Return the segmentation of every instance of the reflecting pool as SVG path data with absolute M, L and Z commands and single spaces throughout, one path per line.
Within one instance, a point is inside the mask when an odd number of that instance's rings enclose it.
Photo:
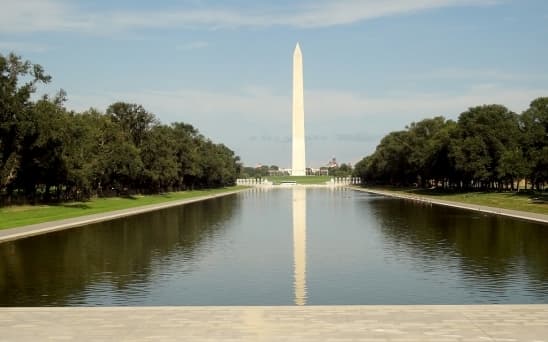
M 0 244 L 0 306 L 188 305 L 309 305 L 342 304 L 469 304 L 492 303 L 548 303 L 548 225 L 534 223 L 459 209 L 428 205 L 343 189 L 335 190 L 297 187 L 292 189 L 253 190 L 206 201 L 6 243 Z

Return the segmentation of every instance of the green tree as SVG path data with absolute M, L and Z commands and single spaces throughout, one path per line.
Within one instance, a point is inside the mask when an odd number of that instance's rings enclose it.
M 11 53 L 6 56 L 0 54 L 0 191 L 6 189 L 15 179 L 20 168 L 20 155 L 23 140 L 29 125 L 29 118 L 32 108 L 31 96 L 36 90 L 37 83 L 47 83 L 51 80 L 50 76 L 46 75 L 43 69 L 40 65 L 32 63 L 28 61 L 23 61 L 20 57 Z
M 438 180 L 442 180 L 447 176 L 446 173 L 448 166 L 448 158 L 446 158 L 448 150 L 449 138 L 451 122 L 447 122 L 444 117 L 440 116 L 430 119 L 425 119 L 419 122 L 413 123 L 407 127 L 409 133 L 407 142 L 410 146 L 409 164 L 412 172 L 416 174 L 416 177 L 421 186 L 430 186 L 432 182 L 437 183 Z
M 15 181 L 18 188 L 22 188 L 30 200 L 36 200 L 38 187 L 42 188 L 45 201 L 50 200 L 50 190 L 52 186 L 56 186 L 59 192 L 61 185 L 66 183 L 67 169 L 63 156 L 67 138 L 68 116 L 62 105 L 63 92 L 52 101 L 45 97 L 40 100 L 32 107 L 27 118 L 26 127 L 20 150 L 20 168 Z
M 108 195 L 112 189 L 115 193 L 122 191 L 126 191 L 131 188 L 136 184 L 138 177 L 142 175 L 143 167 L 139 149 L 136 147 L 128 133 L 121 128 L 118 122 L 114 122 L 111 116 L 105 116 L 101 115 L 97 120 L 97 124 L 100 124 L 97 150 L 99 157 L 95 169 L 98 192 L 102 194 L 105 189 Z
M 203 136 L 199 134 L 198 130 L 191 125 L 179 122 L 171 124 L 174 136 L 176 152 L 176 162 L 178 165 L 178 174 L 176 183 L 179 188 L 194 188 L 194 186 L 199 186 L 198 181 L 202 174 L 202 170 L 199 164 L 200 155 L 199 148 L 199 142 L 203 140 Z
M 146 184 L 148 188 L 156 192 L 168 190 L 176 182 L 178 175 L 178 162 L 176 156 L 177 151 L 175 142 L 174 131 L 170 126 L 159 125 L 152 128 L 145 136 L 142 142 L 140 151 L 144 169 L 142 182 Z
M 329 173 L 330 176 L 337 177 L 347 177 L 351 175 L 353 171 L 351 166 L 349 164 L 343 163 L 339 166 L 330 168 Z
M 91 110 L 82 114 L 70 113 L 67 114 L 68 124 L 66 128 L 66 138 L 64 142 L 65 146 L 62 158 L 66 167 L 67 175 L 66 173 L 67 197 L 70 199 L 82 200 L 90 197 L 96 192 L 97 182 L 96 176 L 99 172 L 97 164 L 100 158 L 98 148 L 98 143 L 100 135 L 98 131 L 98 126 L 94 124 L 99 121 L 100 113 L 94 110 Z
M 499 105 L 485 105 L 483 106 L 473 107 L 459 116 L 457 129 L 451 152 L 457 171 L 461 172 L 465 187 L 472 184 L 476 187 L 487 188 L 500 187 L 506 175 L 502 175 L 496 171 L 503 170 L 499 167 L 502 156 L 509 150 L 513 150 L 518 147 L 520 131 L 519 130 L 518 115 L 510 111 L 506 107 Z
M 531 102 L 530 107 L 520 116 L 520 124 L 522 132 L 522 145 L 528 171 L 528 177 L 538 190 L 542 184 L 548 181 L 548 97 L 540 97 Z
M 121 129 L 129 135 L 136 147 L 140 147 L 142 141 L 145 135 L 157 122 L 154 115 L 144 109 L 141 105 L 122 102 L 117 102 L 108 106 L 106 113 L 111 116 L 112 120 L 120 125 Z
M 497 169 L 498 178 L 505 182 L 509 184 L 511 189 L 514 190 L 514 184 L 519 183 L 518 181 L 527 175 L 528 170 L 526 161 L 520 148 L 515 148 L 513 149 L 508 149 L 504 151 L 500 159 L 498 164 Z M 519 190 L 519 184 L 517 189 Z
M 375 175 L 376 180 L 389 184 L 398 185 L 407 185 L 416 182 L 416 174 L 412 168 L 409 157 L 412 151 L 411 141 L 409 132 L 405 131 L 398 131 L 390 133 L 382 139 L 375 152 L 375 156 L 371 161 L 376 172 Z

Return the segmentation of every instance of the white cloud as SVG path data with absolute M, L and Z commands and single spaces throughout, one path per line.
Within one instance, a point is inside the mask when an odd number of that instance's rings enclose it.
M 419 120 L 423 118 L 438 115 L 455 118 L 462 112 L 473 106 L 487 104 L 501 104 L 518 113 L 526 109 L 532 100 L 541 96 L 548 96 L 548 89 L 508 88 L 501 88 L 495 85 L 481 85 L 470 88 L 462 93 L 456 94 L 438 92 L 426 93 L 395 93 L 380 97 L 373 97 L 357 93 L 332 90 L 314 90 L 309 92 L 307 111 L 308 115 L 324 118 L 336 115 L 342 118 L 349 117 L 365 117 L 370 116 L 390 119 L 399 117 L 401 128 L 411 120 Z
M 327 120 L 338 120 L 344 126 L 344 120 L 375 118 L 396 119 L 397 124 L 402 127 L 414 120 L 439 115 L 456 118 L 460 113 L 473 106 L 494 103 L 501 104 L 518 113 L 526 109 L 531 101 L 537 97 L 548 96 L 548 89 L 510 88 L 501 88 L 495 85 L 478 85 L 458 94 L 439 92 L 426 93 L 422 92 L 413 93 L 407 92 L 394 93 L 379 97 L 356 92 L 322 89 L 305 91 L 305 113 L 309 122 L 323 122 Z M 178 121 L 201 122 L 205 124 L 217 124 L 219 119 L 228 118 L 243 122 L 252 122 L 264 125 L 281 124 L 287 121 L 290 116 L 290 96 L 279 94 L 262 87 L 249 87 L 228 93 L 207 90 L 185 89 L 162 91 L 157 90 L 132 93 L 123 93 L 95 94 L 91 96 L 69 95 L 69 106 L 77 110 L 83 110 L 92 106 L 103 110 L 109 104 L 115 101 L 125 101 L 139 103 L 155 113 L 165 122 Z
M 192 41 L 194 42 L 190 42 L 176 45 L 175 49 L 179 51 L 189 51 L 194 50 L 201 49 L 205 48 L 209 46 L 209 43 L 204 41 Z
M 20 42 L 12 41 L 0 41 L 0 52 L 4 52 L 6 53 L 13 52 L 18 53 L 23 52 L 27 52 L 38 53 L 47 51 L 49 49 L 46 45 L 35 43 Z
M 479 69 L 457 68 L 446 68 L 444 69 L 440 69 L 418 73 L 412 73 L 405 75 L 399 75 L 409 79 L 418 80 L 470 80 L 476 82 L 480 80 L 501 81 L 521 81 L 544 80 L 548 80 L 548 74 L 540 73 L 509 72 L 496 69 Z
M 3 4 L 3 10 L 0 15 L 0 32 L 69 31 L 82 31 L 90 33 L 106 33 L 114 31 L 125 31 L 152 28 L 204 28 L 208 29 L 227 28 L 284 26 L 306 28 L 325 27 L 350 24 L 374 18 L 410 13 L 437 8 L 461 6 L 479 6 L 496 4 L 498 0 L 353 0 L 342 0 L 334 1 L 322 0 L 298 2 L 294 5 L 286 5 L 282 7 L 270 6 L 232 7 L 202 7 L 190 6 L 152 11 L 148 10 L 135 11 L 135 10 L 92 12 L 77 8 L 74 3 L 63 0 L 32 0 L 14 1 Z
M 0 31 L 4 33 L 15 32 L 57 31 L 76 30 L 90 29 L 91 23 L 87 20 L 83 20 L 87 15 L 80 13 L 66 1 L 54 0 L 10 0 L 2 2 L 2 11 L 0 11 Z
M 489 5 L 496 3 L 496 1 L 488 0 L 415 0 L 411 1 L 407 0 L 386 0 L 382 1 L 374 0 L 340 0 L 338 1 L 327 1 L 312 3 L 302 8 L 302 12 L 295 16 L 284 17 L 280 18 L 280 23 L 298 27 L 319 27 L 349 24 L 369 19 L 415 12 L 438 8 L 458 6 L 466 6 Z
M 313 138 L 308 148 L 309 158 L 316 165 L 334 154 L 342 161 L 356 161 L 373 150 L 382 136 L 391 131 L 402 129 L 411 122 L 438 115 L 456 119 L 460 113 L 472 106 L 495 103 L 502 104 L 519 113 L 528 107 L 530 101 L 541 96 L 548 96 L 548 89 L 512 88 L 486 85 L 473 87 L 458 94 L 440 92 L 426 93 L 399 92 L 379 97 L 357 92 L 323 89 L 313 89 L 305 93 L 305 108 L 307 135 Z M 290 94 L 282 94 L 260 87 L 249 87 L 242 89 L 235 89 L 230 92 L 190 89 L 142 91 L 134 93 L 110 93 L 87 95 L 69 94 L 68 108 L 82 110 L 92 106 L 102 110 L 115 101 L 123 101 L 139 103 L 154 113 L 165 123 L 180 121 L 192 124 L 208 137 L 225 143 L 240 154 L 247 164 L 261 163 L 274 163 L 287 166 L 289 162 L 287 138 L 290 133 L 291 101 Z
M 223 121 L 223 118 L 233 118 L 238 121 L 271 123 L 276 122 L 278 118 L 290 109 L 289 96 L 280 95 L 259 87 L 249 87 L 228 93 L 196 89 L 185 89 L 160 91 L 155 90 L 130 93 L 120 92 L 90 95 L 69 95 L 69 107 L 78 110 L 84 110 L 92 106 L 103 110 L 110 104 L 116 101 L 122 101 L 139 103 L 149 110 L 157 114 L 163 122 L 185 121 L 199 126 L 217 123 Z

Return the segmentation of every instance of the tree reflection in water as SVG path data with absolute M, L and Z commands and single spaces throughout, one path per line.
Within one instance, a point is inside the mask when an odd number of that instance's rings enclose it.
M 502 296 L 512 291 L 512 286 L 524 282 L 527 289 L 533 292 L 537 291 L 539 298 L 548 299 L 548 229 L 545 225 L 471 211 L 439 206 L 432 206 L 422 203 L 378 197 L 374 197 L 368 204 L 377 219 L 387 246 L 401 255 L 405 254 L 415 260 L 414 265 L 424 271 L 443 265 L 448 268 L 453 267 L 471 290 L 497 292 Z
M 176 254 L 188 261 L 183 264 L 186 268 L 176 272 L 192 272 L 192 268 L 198 264 L 192 261 L 207 252 L 209 241 L 222 232 L 225 226 L 224 221 L 230 219 L 238 208 L 240 198 L 236 196 L 228 196 L 210 200 L 91 225 L 6 243 L 0 245 L 0 306 L 57 306 L 85 304 L 86 290 L 95 287 L 114 288 L 119 293 L 130 292 L 138 285 L 139 291 L 146 291 L 150 275 L 158 267 L 152 267 L 153 263 L 168 268 L 171 256 Z

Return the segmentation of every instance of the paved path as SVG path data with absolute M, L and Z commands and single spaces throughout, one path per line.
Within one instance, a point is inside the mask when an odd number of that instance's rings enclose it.
M 354 190 L 387 196 L 411 200 L 440 205 L 464 209 L 471 210 L 517 218 L 532 221 L 544 223 L 548 223 L 548 215 L 535 213 L 486 206 L 473 204 L 442 200 L 424 196 L 393 192 L 366 188 L 349 187 Z
M 90 224 L 129 216 L 148 212 L 182 205 L 205 200 L 230 195 L 247 190 L 249 189 L 243 189 L 232 191 L 178 200 L 126 209 L 107 212 L 61 220 L 42 223 L 20 227 L 0 230 L 0 243 L 23 238 L 52 232 L 81 226 Z
M 461 306 L 339 306 L 215 307 L 139 307 L 95 308 L 0 308 L 0 341 L 45 341 L 52 340 L 97 341 L 291 341 L 434 341 L 439 342 L 462 341 L 522 341 L 533 342 L 548 341 L 548 305 L 492 305 L 474 306 L 465 305 Z

